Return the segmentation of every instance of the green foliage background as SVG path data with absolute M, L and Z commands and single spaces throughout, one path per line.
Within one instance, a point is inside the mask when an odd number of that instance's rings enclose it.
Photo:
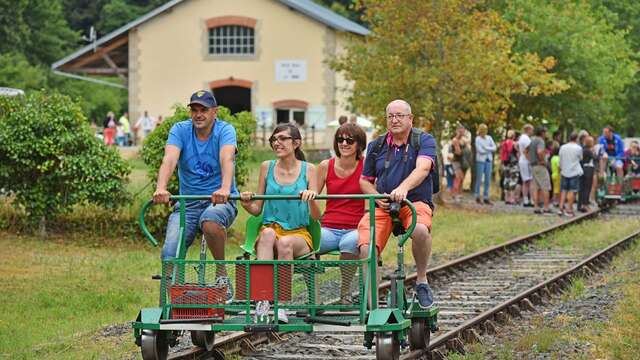
M 510 113 L 515 117 L 530 115 L 539 118 L 545 118 L 567 128 L 578 127 L 598 131 L 606 124 L 617 125 L 617 129 L 626 128 L 629 120 L 625 115 L 626 99 L 625 90 L 632 85 L 639 66 L 634 58 L 635 52 L 625 30 L 615 28 L 615 17 L 603 13 L 604 9 L 594 7 L 586 1 L 574 1 L 558 2 L 543 0 L 512 0 L 499 7 L 504 18 L 519 28 L 513 50 L 517 53 L 529 52 L 538 54 L 542 57 L 553 56 L 557 59 L 556 73 L 558 78 L 566 81 L 571 86 L 568 90 L 552 96 L 535 98 L 516 97 L 514 107 Z
M 23 208 L 32 223 L 52 218 L 59 214 L 68 212 L 77 204 L 92 203 L 111 208 L 121 205 L 129 199 L 125 187 L 130 169 L 114 148 L 105 147 L 94 135 L 88 124 L 80 106 L 67 96 L 54 92 L 32 92 L 25 97 L 0 98 L 0 187 L 15 196 L 14 202 Z

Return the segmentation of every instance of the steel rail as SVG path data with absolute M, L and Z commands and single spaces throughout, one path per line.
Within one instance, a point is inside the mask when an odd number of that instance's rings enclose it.
M 467 321 L 455 328 L 433 339 L 427 350 L 417 350 L 403 355 L 401 359 L 417 359 L 429 354 L 431 359 L 445 359 L 447 351 L 457 351 L 464 352 L 463 343 L 477 340 L 477 332 L 487 332 L 485 322 L 505 322 L 509 316 L 518 316 L 520 307 L 529 308 L 534 304 L 542 304 L 542 299 L 552 293 L 557 293 L 569 285 L 572 277 L 578 275 L 587 275 L 594 272 L 594 267 L 601 267 L 612 259 L 614 255 L 632 244 L 640 235 L 640 230 L 597 252 L 570 268 L 522 292 L 515 296 Z
M 489 257 L 497 256 L 506 251 L 520 247 L 550 233 L 563 229 L 569 226 L 574 225 L 584 220 L 597 216 L 602 210 L 598 209 L 582 214 L 556 225 L 552 225 L 548 227 L 530 234 L 520 236 L 501 244 L 496 245 L 469 255 L 464 256 L 429 269 L 426 274 L 431 278 L 437 277 L 445 275 L 456 268 L 466 265 L 470 262 L 479 261 Z M 239 333 L 226 336 L 220 339 L 216 338 L 214 348 L 211 353 L 205 354 L 204 349 L 197 347 L 178 353 L 171 354 L 168 359 L 174 360 L 195 359 L 200 359 L 202 355 L 223 359 L 225 355 L 238 354 L 244 347 L 251 351 L 256 346 L 269 340 L 269 338 L 279 339 L 278 334 L 252 333 L 239 332 Z M 405 280 L 405 286 L 410 286 L 415 280 L 417 274 L 414 273 L 407 276 Z M 390 281 L 380 283 L 379 290 L 387 290 L 390 286 Z

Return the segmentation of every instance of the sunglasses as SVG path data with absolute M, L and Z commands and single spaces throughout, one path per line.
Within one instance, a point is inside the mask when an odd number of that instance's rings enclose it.
M 347 137 L 337 137 L 336 139 L 338 144 L 345 142 L 349 145 L 350 145 L 354 144 L 355 140 L 353 138 Z
M 272 136 L 269 138 L 269 142 L 273 145 L 276 141 L 280 143 L 284 143 L 285 141 L 293 139 L 293 137 L 289 136 L 282 136 L 274 137 L 276 136 Z

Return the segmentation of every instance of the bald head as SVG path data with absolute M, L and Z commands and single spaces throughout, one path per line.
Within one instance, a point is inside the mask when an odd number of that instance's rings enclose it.
M 411 130 L 413 122 L 413 117 L 409 103 L 401 99 L 397 99 L 389 103 L 386 108 L 387 129 L 393 135 L 394 139 L 400 142 L 405 140 Z
M 396 112 L 397 109 L 400 112 L 408 114 L 411 114 L 412 112 L 410 104 L 406 101 L 401 99 L 397 99 L 392 101 L 388 104 L 386 108 L 386 112 L 387 114 Z M 393 111 L 389 111 L 392 110 L 393 108 Z

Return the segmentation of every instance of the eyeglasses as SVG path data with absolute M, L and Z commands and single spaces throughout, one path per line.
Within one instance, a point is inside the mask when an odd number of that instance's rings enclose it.
M 400 120 L 401 120 L 406 117 L 412 114 L 401 114 L 397 113 L 399 114 L 388 114 L 387 117 L 388 120 L 393 120 L 394 118 Z
M 336 140 L 338 144 L 345 142 L 349 145 L 350 145 L 354 144 L 355 140 L 353 138 L 347 137 L 337 137 Z
M 274 137 L 276 136 L 272 136 L 269 138 L 269 142 L 273 145 L 276 141 L 280 143 L 284 143 L 285 141 L 293 139 L 293 137 L 289 136 L 282 136 Z

